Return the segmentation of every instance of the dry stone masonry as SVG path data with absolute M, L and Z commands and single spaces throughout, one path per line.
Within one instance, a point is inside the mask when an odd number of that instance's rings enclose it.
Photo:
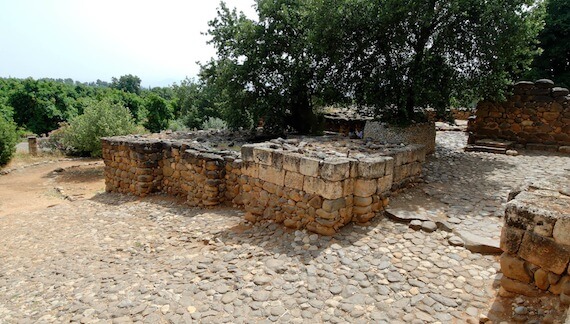
M 507 205 L 505 213 L 505 223 L 502 231 L 501 242 L 501 247 L 504 252 L 500 261 L 503 277 L 500 283 L 505 290 L 516 293 L 531 296 L 535 296 L 547 291 L 560 296 L 562 302 L 570 305 L 570 174 L 554 179 L 544 180 L 534 184 L 521 191 L 512 193 L 513 199 Z
M 570 98 L 568 89 L 554 86 L 554 81 L 543 79 L 533 82 L 522 81 L 515 84 L 512 90 L 513 95 L 509 96 L 505 102 L 499 102 L 483 101 L 478 104 L 475 118 L 470 121 L 468 129 L 470 133 L 469 144 L 474 144 L 480 140 L 486 139 L 511 141 L 522 147 L 530 149 L 570 152 Z
M 102 138 L 105 167 L 106 190 L 143 196 L 156 192 L 184 198 L 190 206 L 208 207 L 228 203 L 245 209 L 247 220 L 254 222 L 265 219 L 275 221 L 291 228 L 299 229 L 304 228 L 325 235 L 332 235 L 341 227 L 351 222 L 365 223 L 386 208 L 391 191 L 399 189 L 421 176 L 422 164 L 425 160 L 425 148 L 420 145 L 381 145 L 372 141 L 350 140 L 341 137 L 277 139 L 270 142 L 243 145 L 240 152 L 229 150 L 214 150 L 191 139 L 160 139 L 140 136 L 132 137 Z

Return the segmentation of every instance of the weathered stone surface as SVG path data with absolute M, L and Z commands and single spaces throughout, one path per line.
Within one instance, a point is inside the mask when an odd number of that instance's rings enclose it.
M 569 246 L 570 246 L 570 218 L 560 218 L 562 219 L 558 219 L 554 227 L 553 232 L 553 237 L 555 242 L 559 244 L 563 244 Z M 568 216 L 570 216 L 570 208 L 568 211 Z M 568 200 L 570 201 L 570 197 Z
M 317 159 L 304 157 L 300 161 L 300 173 L 306 176 L 315 177 L 315 178 L 319 176 L 319 171 L 320 165 L 322 161 Z
M 552 239 L 543 237 L 531 232 L 526 232 L 523 238 L 518 254 L 522 258 L 546 270 L 551 271 L 557 274 L 561 274 L 566 271 L 570 258 L 570 252 L 562 246 L 558 244 Z
M 539 289 L 544 290 L 548 290 L 550 283 L 548 279 L 548 272 L 543 269 L 538 269 L 534 274 L 534 278 L 535 284 Z
M 422 230 L 423 230 L 429 233 L 433 232 L 437 230 L 437 225 L 435 222 L 431 221 L 424 221 L 421 226 Z
M 517 280 L 524 283 L 531 283 L 533 279 L 527 271 L 525 265 L 525 261 L 521 259 L 506 252 L 501 255 L 500 260 L 501 270 L 503 274 L 509 278 Z
M 409 222 L 413 220 L 428 221 L 429 219 L 425 214 L 421 214 L 414 211 L 412 211 L 390 207 L 385 209 L 386 215 L 391 218 L 398 221 L 403 222 Z
M 385 174 L 386 166 L 386 161 L 393 159 L 390 157 L 377 157 L 371 158 L 361 159 L 358 164 L 358 177 L 366 179 L 374 179 L 383 177 L 386 173 Z
M 466 248 L 473 252 L 488 254 L 498 254 L 502 253 L 499 240 L 495 240 L 470 233 L 466 231 L 458 231 L 457 234 L 461 237 L 465 244 L 464 243 L 465 248 Z
M 320 170 L 320 176 L 324 179 L 330 181 L 340 181 L 345 179 L 349 177 L 350 173 L 350 164 L 349 160 L 334 160 L 332 161 L 327 161 L 322 164 Z
M 556 295 L 560 295 L 563 291 L 564 287 L 570 282 L 570 276 L 564 275 L 566 276 L 561 277 L 559 281 L 556 283 L 551 283 L 549 290 L 550 292 Z
M 503 226 L 501 233 L 500 248 L 504 251 L 514 255 L 518 252 L 522 239 L 524 235 L 525 231 L 523 230 L 508 226 Z
M 356 196 L 365 197 L 369 197 L 376 193 L 377 189 L 377 180 L 375 179 L 356 179 L 354 185 L 354 195 Z
M 299 190 L 303 190 L 304 181 L 304 177 L 302 174 L 295 172 L 290 171 L 286 171 L 285 174 L 284 182 L 284 186 L 295 189 Z
M 533 285 L 525 283 L 503 276 L 501 279 L 501 286 L 507 291 L 531 297 L 535 297 L 541 295 L 541 292 Z

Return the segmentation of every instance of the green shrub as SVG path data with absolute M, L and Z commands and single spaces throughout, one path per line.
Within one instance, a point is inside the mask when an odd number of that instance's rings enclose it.
M 202 129 L 208 130 L 209 129 L 227 129 L 227 123 L 223 120 L 219 118 L 215 117 L 208 117 L 208 119 L 203 122 L 202 125 Z
M 62 128 L 63 136 L 62 145 L 67 148 L 71 148 L 75 152 L 82 155 L 90 155 L 94 157 L 101 157 L 101 137 L 125 135 L 145 131 L 142 128 L 137 126 L 129 110 L 123 106 L 113 103 L 107 99 L 102 100 L 90 102 L 86 107 L 83 114 L 74 118 L 70 121 L 69 126 Z
M 180 131 L 184 132 L 185 131 L 189 131 L 189 129 L 185 123 L 185 120 L 184 120 L 180 118 L 178 119 L 176 119 L 169 121 L 168 129 L 177 132 L 175 131 Z
M 16 146 L 18 139 L 17 126 L 12 120 L 0 115 L 0 166 L 7 164 L 9 162 L 16 150 Z

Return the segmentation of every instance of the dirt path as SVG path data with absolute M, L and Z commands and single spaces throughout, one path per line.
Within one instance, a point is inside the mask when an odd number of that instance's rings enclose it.
M 0 175 L 0 217 L 13 213 L 39 210 L 56 205 L 63 204 L 70 201 L 82 199 L 87 199 L 104 190 L 103 164 L 101 160 L 87 159 L 78 159 L 76 160 L 68 160 L 18 168 L 6 175 Z

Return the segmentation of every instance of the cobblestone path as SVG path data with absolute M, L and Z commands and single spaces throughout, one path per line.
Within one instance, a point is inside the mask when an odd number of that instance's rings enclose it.
M 114 194 L 100 194 L 89 200 L 81 200 L 29 213 L 12 214 L 0 218 L 0 323 L 40 322 L 123 323 L 135 322 L 154 323 L 224 323 L 284 322 L 299 323 L 331 322 L 336 323 L 456 323 L 487 321 L 527 321 L 564 322 L 564 309 L 555 298 L 545 297 L 533 299 L 499 297 L 498 289 L 499 269 L 496 256 L 482 255 L 448 244 L 450 233 L 414 231 L 407 225 L 380 218 L 363 227 L 349 225 L 332 238 L 306 232 L 285 230 L 281 225 L 268 223 L 250 226 L 242 220 L 242 211 L 230 209 L 201 210 L 188 208 L 161 196 L 140 199 Z M 437 154 L 428 160 L 426 182 L 415 187 L 443 204 L 442 212 L 458 226 L 466 230 L 496 233 L 502 217 L 501 207 L 510 188 L 527 181 L 570 169 L 570 158 L 551 154 L 526 152 L 516 157 L 462 152 L 465 134 L 439 133 Z

